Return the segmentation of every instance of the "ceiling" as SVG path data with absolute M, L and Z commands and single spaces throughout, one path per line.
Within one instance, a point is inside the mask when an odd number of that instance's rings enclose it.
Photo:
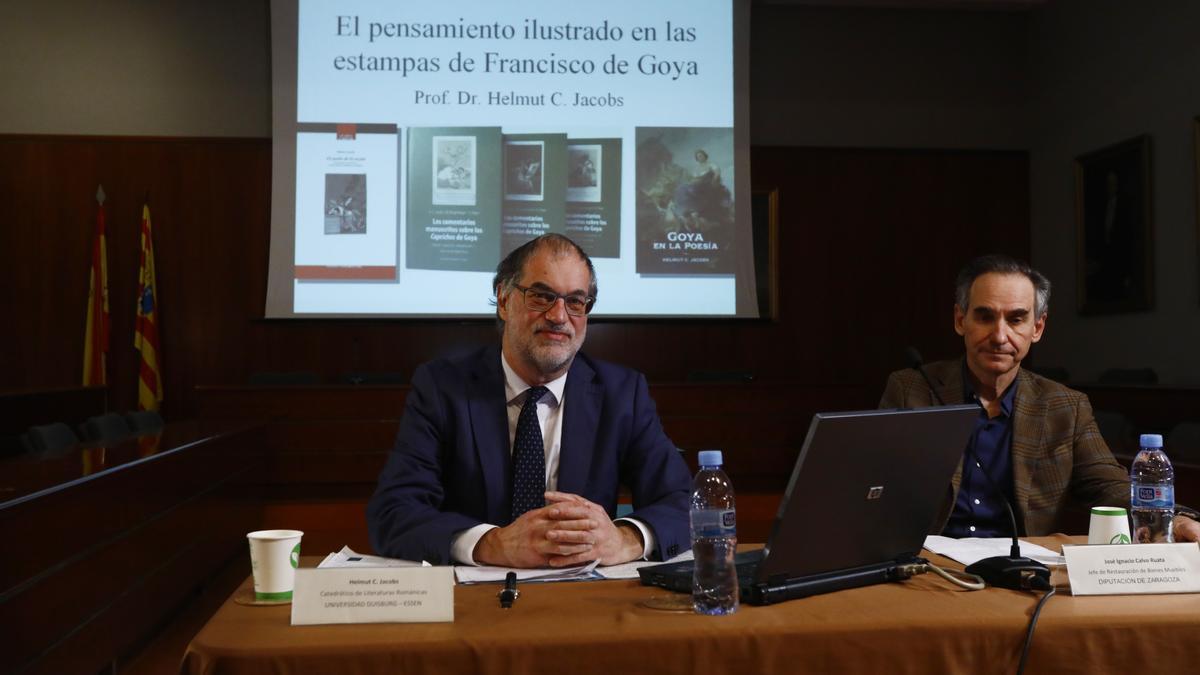
M 1050 0 L 755 0 L 756 4 L 788 6 L 807 6 L 833 8 L 859 8 L 864 7 L 902 9 L 935 9 L 977 11 L 1029 11 L 1047 3 Z

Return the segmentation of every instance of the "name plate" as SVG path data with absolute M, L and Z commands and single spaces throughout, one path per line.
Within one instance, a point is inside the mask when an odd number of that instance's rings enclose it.
M 1072 595 L 1164 594 L 1200 592 L 1200 547 L 1195 543 L 1063 546 Z
M 291 618 L 291 625 L 409 622 L 449 622 L 454 620 L 454 579 L 452 566 L 436 567 L 372 568 L 312 568 L 296 569 Z

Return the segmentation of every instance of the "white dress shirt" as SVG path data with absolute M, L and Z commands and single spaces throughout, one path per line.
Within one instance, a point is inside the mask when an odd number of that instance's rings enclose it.
M 568 373 L 545 384 L 549 392 L 537 403 L 537 415 L 543 436 L 543 445 L 545 449 L 546 490 L 556 490 L 561 451 L 562 426 L 563 412 L 565 408 L 565 385 Z M 502 353 L 501 363 L 505 378 L 505 396 L 507 403 L 508 434 L 510 453 L 514 443 L 519 415 L 524 402 L 524 393 L 530 387 L 509 365 Z M 451 553 L 453 559 L 462 564 L 479 565 L 472 556 L 478 541 L 490 530 L 499 526 L 484 523 L 458 533 L 452 538 Z M 655 544 L 652 532 L 645 524 L 634 518 L 623 518 L 616 520 L 633 524 L 641 532 L 644 544 L 642 559 L 647 559 Z

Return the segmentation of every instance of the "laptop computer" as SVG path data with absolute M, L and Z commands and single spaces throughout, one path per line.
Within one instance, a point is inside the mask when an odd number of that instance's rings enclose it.
M 736 555 L 742 602 L 763 605 L 817 594 L 895 580 L 902 565 L 924 561 L 917 556 L 947 494 L 947 488 L 980 412 L 977 405 L 956 405 L 931 408 L 820 413 L 812 419 L 765 548 Z M 683 592 L 692 592 L 692 560 L 642 567 L 639 571 L 642 584 Z

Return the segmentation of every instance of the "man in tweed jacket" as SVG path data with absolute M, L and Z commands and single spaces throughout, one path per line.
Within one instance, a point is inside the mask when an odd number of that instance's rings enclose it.
M 1021 535 L 1035 536 L 1053 533 L 1064 510 L 1071 501 L 1086 507 L 1098 505 L 1130 506 L 1128 472 L 1116 462 L 1098 430 L 1086 395 L 1019 367 L 1032 344 L 1040 340 L 1046 325 L 1050 286 L 1048 279 L 1028 265 L 1004 256 L 987 256 L 971 261 L 958 276 L 954 314 L 955 331 L 964 338 L 965 358 L 932 363 L 925 367 L 938 396 L 915 368 L 894 372 L 889 377 L 880 408 L 909 408 L 936 405 L 976 402 L 982 410 L 962 463 L 953 477 L 943 508 L 933 529 L 951 536 L 1008 536 L 1012 531 L 996 488 L 1013 504 Z M 1175 520 L 1175 539 L 1193 541 L 1200 538 L 1200 525 L 1182 515 Z

